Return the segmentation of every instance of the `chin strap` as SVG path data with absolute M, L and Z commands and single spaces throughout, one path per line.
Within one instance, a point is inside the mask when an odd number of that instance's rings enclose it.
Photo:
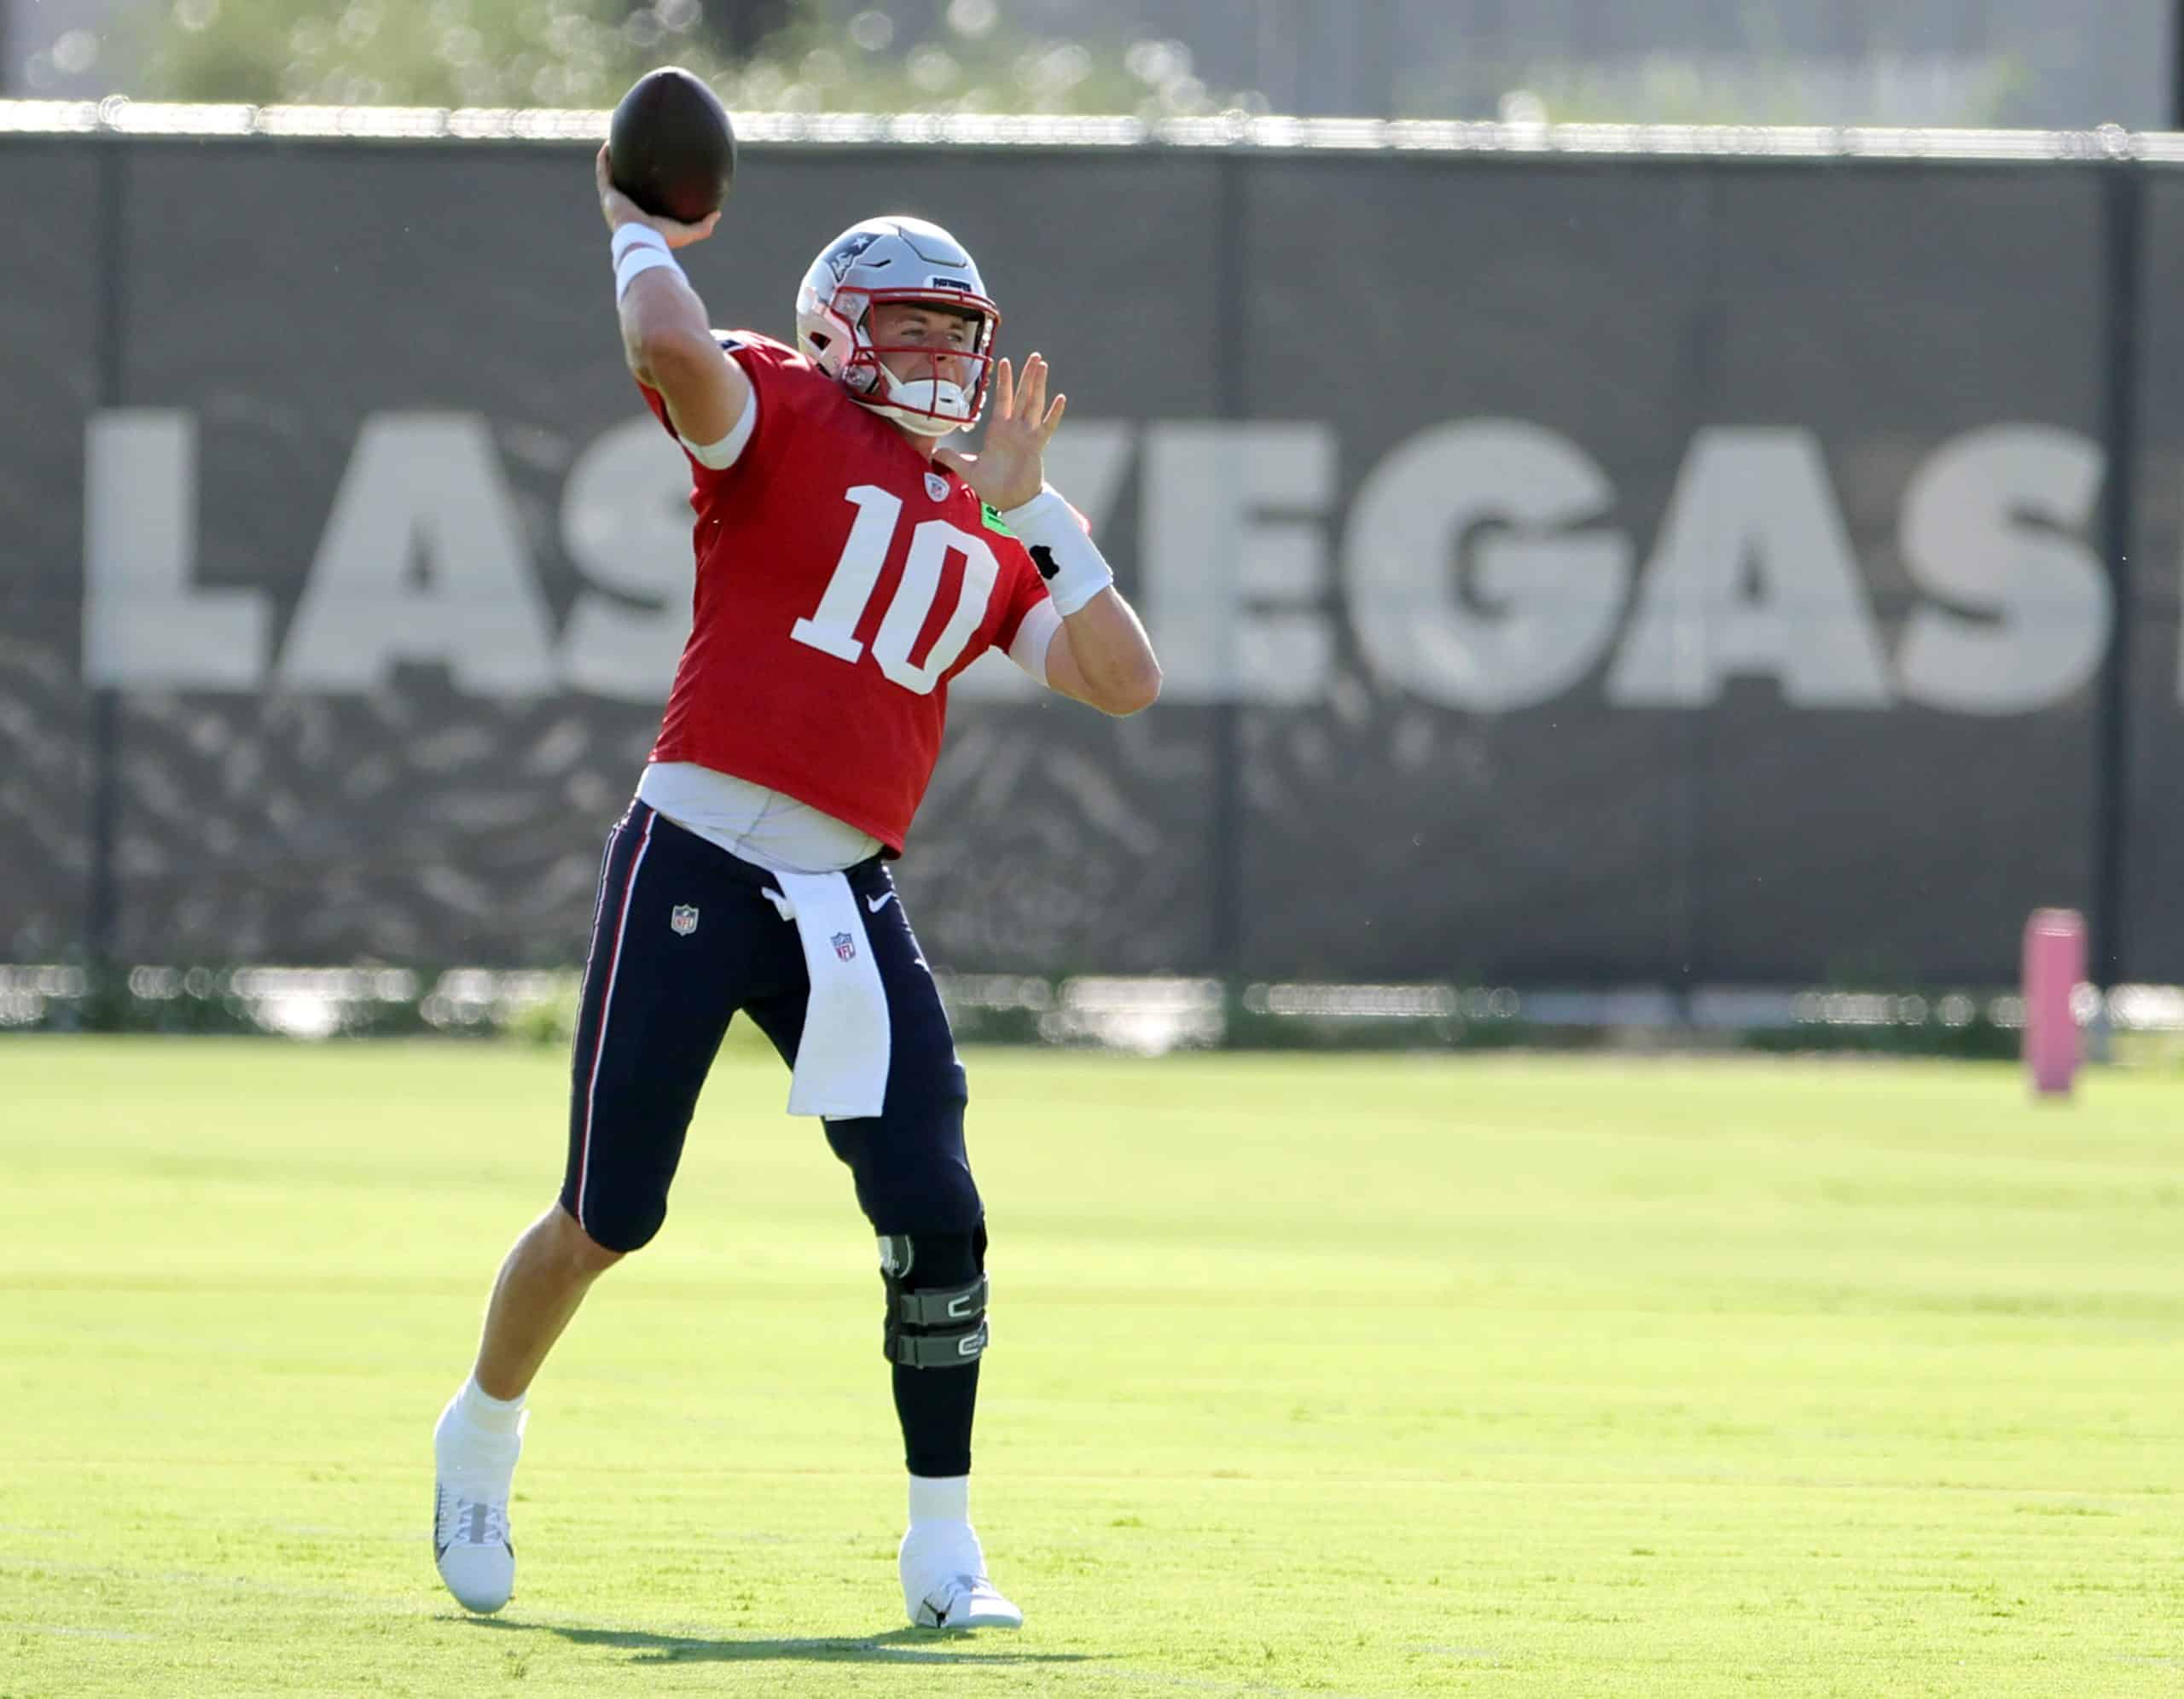
M 881 365 L 879 381 L 872 389 L 851 392 L 864 405 L 892 419 L 916 434 L 939 438 L 976 423 L 976 416 L 958 419 L 941 415 L 936 410 L 943 397 L 941 384 L 935 379 L 900 380 Z M 944 386 L 968 409 L 972 403 L 959 386 Z M 921 408 L 912 404 L 914 400 L 926 400 L 931 404 Z
M 904 429 L 920 436 L 938 438 L 970 428 L 967 422 L 935 418 L 878 399 L 854 394 L 854 398 L 874 412 L 898 424 Z

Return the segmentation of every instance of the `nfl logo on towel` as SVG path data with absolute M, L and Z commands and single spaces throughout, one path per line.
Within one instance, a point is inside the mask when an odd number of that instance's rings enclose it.
M 831 940 L 839 959 L 845 962 L 854 959 L 857 953 L 855 944 L 851 934 L 847 933 L 835 933 L 831 935 Z
M 671 928 L 677 935 L 688 936 L 695 931 L 699 920 L 699 910 L 695 905 L 678 905 L 672 909 L 671 916 Z

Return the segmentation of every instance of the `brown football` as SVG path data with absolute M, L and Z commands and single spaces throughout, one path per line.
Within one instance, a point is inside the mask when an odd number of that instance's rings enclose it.
M 609 161 L 613 184 L 648 213 L 689 223 L 699 222 L 721 207 L 732 187 L 736 161 L 735 142 L 727 112 L 714 92 L 697 76 L 678 67 L 664 67 L 648 73 L 631 87 L 615 108 L 610 126 Z

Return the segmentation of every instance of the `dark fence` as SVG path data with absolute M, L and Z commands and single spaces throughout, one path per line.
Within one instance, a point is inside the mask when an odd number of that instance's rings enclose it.
M 929 951 L 951 968 L 1577 983 L 2004 980 L 2024 911 L 2045 903 L 2092 910 L 2104 977 L 2184 980 L 2179 593 L 2184 461 L 2184 177 L 2146 164 L 1592 160 L 1372 153 L 754 147 L 723 230 L 690 264 L 717 321 L 782 334 L 809 255 L 857 215 L 911 209 L 948 223 L 981 255 L 1014 350 L 1044 349 L 1072 400 L 1052 476 L 1093 518 L 1167 666 L 1162 704 L 1125 723 L 1025 693 L 999 660 L 957 690 L 948 748 L 902 872 Z M 601 835 L 635 784 L 681 639 L 689 567 L 680 463 L 621 372 L 586 145 L 15 138 L 0 142 L 0 204 L 10 209 L 0 357 L 0 959 L 564 963 L 581 955 Z

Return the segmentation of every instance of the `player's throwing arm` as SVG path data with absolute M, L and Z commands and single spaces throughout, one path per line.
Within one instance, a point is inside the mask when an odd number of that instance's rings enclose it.
M 735 363 L 723 358 L 700 301 L 672 252 L 707 238 L 719 222 L 718 210 L 694 224 L 648 214 L 613 184 L 608 149 L 602 146 L 595 160 L 595 175 L 616 270 L 618 310 L 627 363 L 638 381 L 663 396 L 676 431 L 688 443 L 710 446 L 729 438 L 748 408 L 752 387 Z

